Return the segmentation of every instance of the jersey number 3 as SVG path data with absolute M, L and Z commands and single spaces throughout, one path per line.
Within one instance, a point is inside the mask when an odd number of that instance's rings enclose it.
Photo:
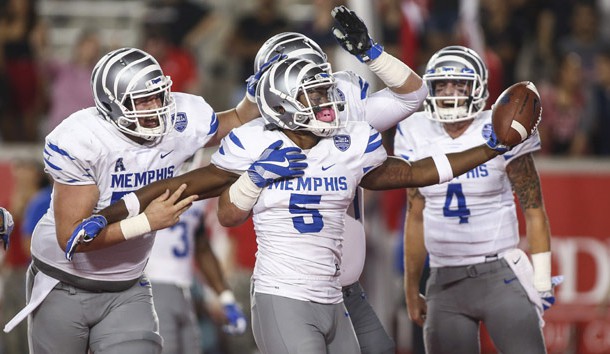
M 299 215 L 292 218 L 295 229 L 302 233 L 313 233 L 321 231 L 324 225 L 322 215 L 318 209 L 309 209 L 304 206 L 307 205 L 319 205 L 321 200 L 321 195 L 291 194 L 289 205 L 290 214 Z
M 462 185 L 458 183 L 452 183 L 448 185 L 446 196 L 445 204 L 443 208 L 443 215 L 446 217 L 458 217 L 460 224 L 468 223 L 468 216 L 470 215 L 470 211 L 466 205 L 466 200 L 462 189 Z M 454 196 L 457 203 L 457 207 L 453 202 Z

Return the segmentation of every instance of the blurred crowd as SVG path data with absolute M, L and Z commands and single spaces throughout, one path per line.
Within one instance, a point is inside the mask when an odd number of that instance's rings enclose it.
M 252 72 L 254 55 L 264 40 L 281 31 L 299 31 L 317 41 L 328 53 L 332 61 L 337 46 L 330 33 L 332 25 L 331 9 L 344 1 L 259 0 L 245 4 L 238 1 L 218 2 L 211 0 L 142 0 L 146 11 L 140 22 L 137 43 L 121 43 L 120 37 L 109 40 L 101 35 L 105 28 L 82 28 L 71 50 L 70 58 L 59 58 L 51 41 L 54 22 L 40 14 L 38 0 L 2 0 L 0 6 L 0 142 L 41 142 L 46 134 L 71 112 L 92 105 L 89 84 L 90 70 L 101 54 L 111 48 L 132 45 L 141 47 L 155 55 L 174 82 L 173 90 L 201 94 L 219 111 L 232 106 L 243 96 L 244 81 Z M 601 0 L 371 0 L 366 19 L 372 22 L 378 39 L 387 49 L 421 72 L 431 53 L 447 45 L 456 43 L 466 45 L 483 54 L 490 70 L 490 105 L 502 90 L 515 82 L 529 80 L 536 84 L 542 97 L 544 122 L 541 127 L 544 155 L 610 155 L 610 125 L 608 115 L 610 106 L 610 2 Z

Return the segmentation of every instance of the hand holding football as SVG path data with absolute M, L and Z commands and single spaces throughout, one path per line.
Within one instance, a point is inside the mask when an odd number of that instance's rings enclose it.
M 492 108 L 492 120 L 493 128 L 497 138 L 500 143 L 511 147 L 516 145 L 523 141 L 534 133 L 541 119 L 541 114 L 542 110 L 539 94 L 534 84 L 528 81 L 524 81 L 515 84 L 506 89 L 498 98 Z

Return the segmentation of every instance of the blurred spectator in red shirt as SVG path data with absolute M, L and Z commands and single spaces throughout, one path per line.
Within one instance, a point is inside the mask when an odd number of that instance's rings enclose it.
M 185 92 L 195 94 L 200 94 L 201 83 L 199 78 L 197 62 L 191 52 L 180 46 L 173 44 L 170 40 L 169 35 L 164 26 L 154 28 L 149 28 L 145 34 L 144 47 L 143 49 L 157 59 L 165 74 L 171 77 L 172 81 L 172 91 L 179 92 Z

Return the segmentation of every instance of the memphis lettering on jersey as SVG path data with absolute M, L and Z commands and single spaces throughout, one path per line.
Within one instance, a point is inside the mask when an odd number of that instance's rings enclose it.
M 487 177 L 489 174 L 486 164 L 482 164 L 455 178 L 465 178 L 469 179 L 474 178 L 478 178 Z
M 111 188 L 124 188 L 137 189 L 158 180 L 161 180 L 173 177 L 175 168 L 173 165 L 171 166 L 158 169 L 134 173 L 126 173 L 112 174 L 111 183 Z
M 345 176 L 330 176 L 328 177 L 300 177 L 292 179 L 277 181 L 269 185 L 268 189 L 273 189 L 291 191 L 311 191 L 315 192 L 320 191 L 341 191 L 349 189 Z

